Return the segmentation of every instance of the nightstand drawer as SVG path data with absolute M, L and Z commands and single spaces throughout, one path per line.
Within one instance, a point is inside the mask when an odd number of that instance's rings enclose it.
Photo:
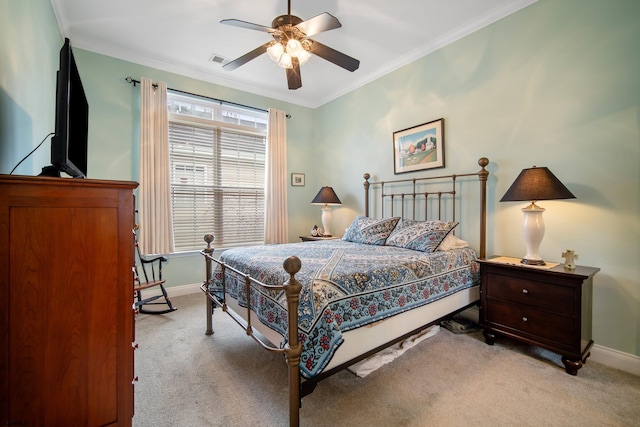
M 558 313 L 571 315 L 575 311 L 574 302 L 575 300 L 574 289 L 570 287 L 557 285 L 503 275 L 497 274 L 491 274 L 490 279 L 485 288 L 486 298 L 497 299 L 519 303 Z
M 500 301 L 493 301 L 486 313 L 486 321 L 493 325 L 510 328 L 521 332 L 526 333 L 540 337 L 544 340 L 548 340 L 559 343 L 571 343 L 575 335 L 572 327 L 573 321 L 565 316 L 558 315 L 539 310 L 533 308 Z

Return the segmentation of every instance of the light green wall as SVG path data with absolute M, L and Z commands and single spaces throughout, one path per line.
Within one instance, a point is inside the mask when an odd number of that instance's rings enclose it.
M 579 263 L 602 268 L 594 280 L 594 337 L 597 344 L 640 356 L 640 214 L 640 112 L 640 56 L 637 52 L 640 45 L 640 2 L 629 0 L 541 0 L 527 8 L 315 110 L 304 108 L 171 74 L 81 50 L 75 51 L 90 105 L 89 177 L 97 179 L 137 179 L 137 104 L 140 91 L 123 81 L 127 75 L 166 81 L 170 87 L 264 108 L 275 107 L 293 114 L 288 123 L 288 172 L 306 173 L 306 186 L 290 188 L 288 195 L 291 241 L 319 221 L 319 209 L 309 203 L 321 185 L 333 185 L 344 205 L 333 210 L 332 232 L 345 228 L 356 214 L 362 213 L 362 174 L 369 171 L 378 179 L 393 179 L 392 132 L 439 118 L 445 117 L 446 171 L 475 170 L 477 157 L 489 156 L 492 194 L 489 198 L 489 253 L 521 256 L 525 250 L 520 234 L 521 204 L 497 202 L 521 169 L 534 165 L 547 166 L 576 194 L 577 200 L 540 202 L 545 208 L 546 233 L 540 252 L 545 259 L 560 261 L 560 253 L 569 247 L 579 253 Z M 48 0 L 0 0 L 0 173 L 6 173 L 54 127 L 55 72 L 62 39 Z M 200 260 L 196 257 L 172 258 L 166 272 L 172 285 L 201 281 Z M 46 144 L 15 173 L 34 175 L 50 160 Z
M 59 61 L 58 53 L 63 41 L 48 0 L 0 0 L 0 173 L 8 174 L 17 164 L 51 132 L 55 131 L 55 116 L 54 112 L 56 85 L 56 73 Z M 13 173 L 30 175 L 39 173 L 42 167 L 50 164 L 48 141 L 42 147 L 20 165 Z
M 333 155 L 319 170 L 321 179 L 328 180 L 343 200 L 361 201 L 363 172 L 372 172 L 377 180 L 393 180 L 392 132 L 443 117 L 445 121 L 446 171 L 477 170 L 476 160 L 483 155 L 490 159 L 492 193 L 489 197 L 489 254 L 521 256 L 526 252 L 520 232 L 524 203 L 501 203 L 497 202 L 524 167 L 547 166 L 577 196 L 576 200 L 539 202 L 545 211 L 546 232 L 540 254 L 547 260 L 562 261 L 561 252 L 569 247 L 579 254 L 579 264 L 602 268 L 595 278 L 593 323 L 595 343 L 640 355 L 640 142 L 639 119 L 640 91 L 640 1 L 541 0 L 527 8 L 322 107 L 316 110 L 316 144 Z M 350 205 L 333 210 L 334 228 L 345 228 L 356 214 L 362 211 L 361 205 Z

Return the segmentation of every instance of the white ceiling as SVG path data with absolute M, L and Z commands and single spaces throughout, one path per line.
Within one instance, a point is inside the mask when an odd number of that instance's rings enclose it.
M 273 39 L 267 33 L 220 24 L 220 20 L 233 18 L 270 27 L 274 17 L 287 13 L 287 0 L 51 0 L 63 37 L 70 38 L 72 46 L 159 69 L 313 108 L 320 106 L 367 83 L 527 6 L 537 0 L 292 0 L 291 13 L 305 20 L 324 12 L 334 15 L 343 27 L 316 35 L 313 39 L 360 60 L 360 68 L 351 73 L 315 55 L 301 67 L 302 87 L 294 91 L 288 90 L 285 72 L 265 54 L 232 71 L 223 70 L 221 65 L 210 61 L 214 54 L 232 60 Z

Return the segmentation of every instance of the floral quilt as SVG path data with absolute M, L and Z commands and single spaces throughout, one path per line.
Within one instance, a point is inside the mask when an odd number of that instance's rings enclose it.
M 301 259 L 302 267 L 296 278 L 303 286 L 299 304 L 299 339 L 303 347 L 300 369 L 304 378 L 310 378 L 323 371 L 343 341 L 343 332 L 363 326 L 426 304 L 476 284 L 479 280 L 479 270 L 475 252 L 468 248 L 430 254 L 398 247 L 370 245 L 339 240 L 331 240 L 289 244 L 269 245 L 231 249 L 222 253 L 220 260 L 267 285 L 281 285 L 289 278 L 282 265 L 287 256 L 295 255 Z M 287 333 L 286 297 L 283 291 L 278 292 L 251 285 L 251 308 L 265 324 L 285 337 Z M 244 280 L 227 272 L 226 290 L 242 307 L 247 307 L 246 288 Z M 210 291 L 220 297 L 221 287 L 221 273 L 219 269 L 215 271 Z

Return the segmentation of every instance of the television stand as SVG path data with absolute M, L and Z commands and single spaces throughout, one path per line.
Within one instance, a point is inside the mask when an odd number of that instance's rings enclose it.
M 41 173 L 37 176 L 56 177 L 61 177 L 60 172 L 55 166 L 51 165 L 49 166 L 43 167 Z

